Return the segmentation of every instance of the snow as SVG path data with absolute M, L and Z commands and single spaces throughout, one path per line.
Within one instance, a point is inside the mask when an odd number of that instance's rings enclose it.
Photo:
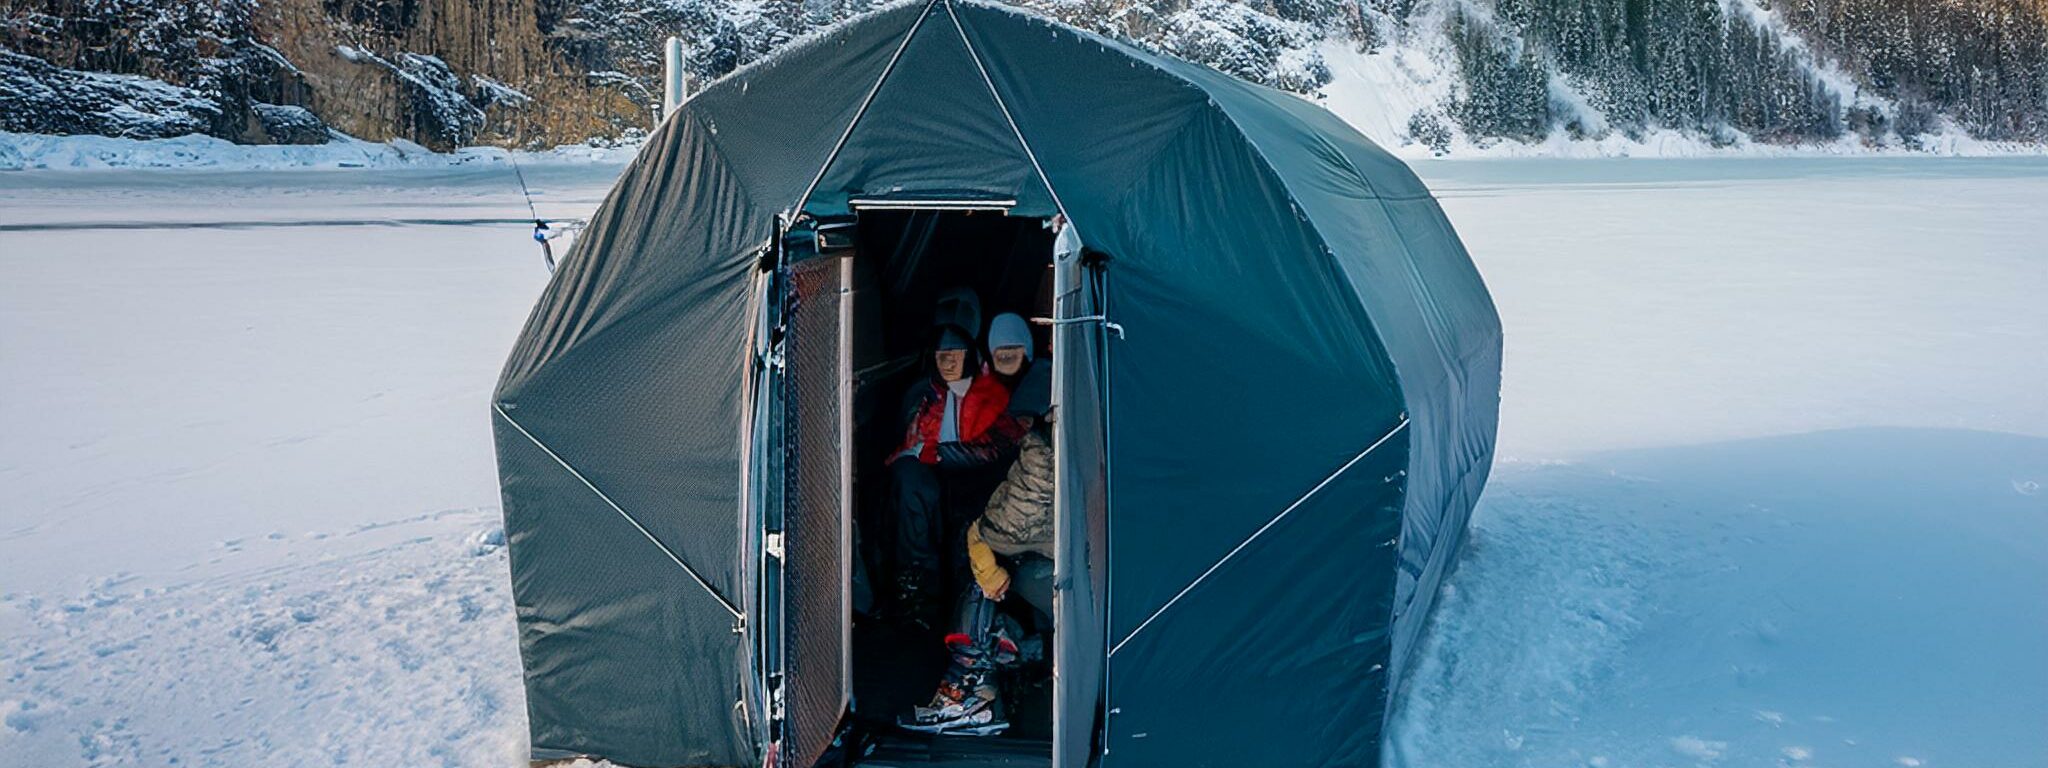
M 532 98 L 523 92 L 491 78 L 478 74 L 471 74 L 470 80 L 474 88 L 486 97 L 486 103 L 518 107 L 532 103 Z
M 1382 147 L 1427 156 L 1427 150 L 1409 142 L 1406 127 L 1411 116 L 1420 111 L 1439 110 L 1449 95 L 1455 72 L 1448 48 L 1438 39 L 1433 47 L 1402 43 L 1388 45 L 1370 54 L 1357 51 L 1354 43 L 1333 41 L 1323 43 L 1319 49 L 1334 78 L 1321 91 L 1324 106 Z
M 1423 162 L 1422 166 L 1494 291 L 1507 334 L 1500 461 L 1393 730 L 1397 752 L 1412 766 L 1903 764 L 2020 766 L 2048 753 L 2048 661 L 2035 651 L 2048 643 L 2048 500 L 2030 491 L 2048 476 L 2048 399 L 2038 395 L 2048 340 L 2048 274 L 2038 260 L 2048 221 L 2034 212 L 2048 193 L 2048 163 L 2041 160 L 1831 160 Z
M 2038 343 L 2048 329 L 2048 280 L 2039 243 L 2048 241 L 2048 217 L 2039 215 L 2048 158 L 1973 160 L 1856 158 L 1759 160 L 1423 161 L 1416 166 L 1436 191 L 1493 289 L 1508 337 L 1502 456 L 1534 460 L 1577 457 L 1594 452 L 1881 424 L 2048 434 L 2048 399 L 2014 388 L 2043 372 Z
M 447 531 L 496 527 L 495 510 L 453 510 L 419 519 L 391 522 L 405 537 L 393 543 L 337 554 L 376 530 L 344 530 L 327 537 L 255 537 L 222 554 L 290 561 L 291 566 L 248 569 L 165 588 L 135 588 L 117 579 L 68 601 L 14 599 L 17 609 L 37 617 L 30 635 L 0 641 L 6 655 L 23 653 L 21 638 L 38 644 L 5 664 L 9 674 L 0 743 L 18 765 L 421 765 L 518 765 L 525 756 L 523 699 L 516 670 L 518 659 L 502 546 L 478 551 Z
M 1391 730 L 1395 756 L 1412 766 L 2025 766 L 2047 753 L 2048 643 L 2048 398 L 2041 398 L 2048 315 L 2038 242 L 2048 242 L 2048 159 L 1844 159 L 1419 162 L 1494 292 L 1508 336 L 1499 464 Z M 527 235 L 525 204 L 500 155 L 353 170 L 27 171 L 0 175 L 0 511 L 0 749 L 19 765 L 519 765 L 525 718 L 486 407 L 497 369 L 547 275 Z M 605 194 L 618 166 L 589 162 L 534 163 L 521 159 L 544 217 L 585 218 Z
M 362 48 L 345 44 L 335 46 L 335 53 L 344 60 L 355 63 L 375 63 L 381 61 L 381 57 L 377 57 L 374 53 Z
M 251 563 L 246 543 L 280 531 L 295 539 L 446 509 L 491 508 L 496 497 L 472 492 L 495 481 L 486 414 L 489 384 L 545 275 L 524 202 L 509 167 L 347 172 L 27 173 L 0 175 L 0 389 L 0 422 L 9 425 L 0 447 L 0 534 L 1 588 L 63 593 L 122 571 L 162 584 Z M 594 209 L 617 168 L 565 165 L 527 169 L 541 216 L 560 221 Z M 386 545 L 390 530 L 357 538 Z
M 379 144 L 340 136 L 326 145 L 243 145 L 199 134 L 164 139 L 142 140 L 83 135 L 61 136 L 0 132 L 0 170 L 207 169 L 238 170 L 268 170 L 302 168 L 382 168 L 437 167 L 471 164 L 500 164 L 514 160 L 522 165 L 581 163 L 624 165 L 638 151 L 637 143 L 615 146 L 567 145 L 540 152 L 511 152 L 491 147 L 471 147 L 448 153 L 436 153 L 404 139 Z
M 2048 638 L 2041 598 L 2048 583 L 2048 507 L 2010 491 L 2009 478 L 2048 475 L 2048 439 L 1970 430 L 1868 427 L 1599 454 L 1564 466 L 1512 462 L 1501 467 L 1477 518 L 1468 555 L 1447 594 L 1394 736 L 1409 765 L 1573 765 L 1597 755 L 1619 765 L 1711 764 L 1761 766 L 1811 759 L 1818 764 L 1878 765 L 1909 757 L 1950 765 L 2024 765 L 2048 751 L 2048 737 L 2036 726 L 2048 712 L 2048 664 L 2037 651 Z

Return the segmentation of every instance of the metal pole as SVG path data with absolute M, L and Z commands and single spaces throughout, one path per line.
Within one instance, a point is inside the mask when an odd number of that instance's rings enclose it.
M 854 279 L 854 253 L 836 256 L 839 263 L 837 393 L 837 411 L 839 451 L 839 466 L 841 581 L 841 709 L 847 709 L 852 703 L 851 621 L 853 559 L 857 554 L 852 547 L 853 531 L 853 455 L 855 448 L 852 413 L 855 390 L 852 366 Z
M 1069 517 L 1075 514 L 1086 514 L 1085 508 L 1076 511 L 1072 492 L 1067 481 L 1067 466 L 1072 460 L 1073 420 L 1066 408 L 1068 377 L 1073 363 L 1063 321 L 1077 313 L 1075 305 L 1083 298 L 1079 290 L 1070 290 L 1080 254 L 1079 236 L 1063 216 L 1058 217 L 1053 251 L 1054 293 L 1051 341 L 1052 380 L 1049 409 L 1057 419 L 1052 426 L 1054 483 L 1053 488 L 1054 570 L 1053 615 L 1055 636 L 1064 636 L 1063 622 L 1070 590 L 1058 587 L 1075 578 L 1086 578 L 1085 566 L 1066 557 L 1072 544 Z M 1065 765 L 1066 720 L 1074 716 L 1064 711 L 1066 689 L 1072 684 L 1068 665 L 1073 663 L 1062 650 L 1063 643 L 1053 642 L 1051 651 L 1054 690 L 1052 767 L 1059 768 Z
M 664 91 L 662 109 L 662 119 L 666 120 L 688 96 L 686 88 L 687 80 L 685 65 L 686 54 L 683 42 L 679 37 L 670 37 L 666 39 L 664 61 Z

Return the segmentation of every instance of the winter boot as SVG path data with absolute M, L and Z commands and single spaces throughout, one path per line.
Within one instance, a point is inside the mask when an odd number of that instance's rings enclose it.
M 953 658 L 945 677 L 928 705 L 914 708 L 912 713 L 899 719 L 899 725 L 907 730 L 950 735 L 987 736 L 1001 733 L 1009 727 L 993 675 L 997 655 L 1003 653 L 974 642 L 968 634 L 954 634 L 946 639 Z M 1012 643 L 1007 653 L 1014 655 L 1016 647 Z
M 1002 704 L 992 686 L 979 685 L 972 689 L 963 689 L 943 684 L 929 705 L 914 708 L 911 714 L 899 719 L 899 725 L 908 730 L 935 734 L 969 736 L 989 736 L 1003 733 L 1009 726 Z

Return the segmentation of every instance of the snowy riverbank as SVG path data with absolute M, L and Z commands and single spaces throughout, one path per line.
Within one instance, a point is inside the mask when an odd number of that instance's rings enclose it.
M 1916 138 L 1917 145 L 1872 146 L 1851 135 L 1834 142 L 1787 145 L 1758 143 L 1741 136 L 1721 145 L 1693 134 L 1659 128 L 1635 139 L 1616 133 L 1597 138 L 1573 138 L 1559 131 L 1543 141 L 1473 140 L 1451 127 L 1441 153 L 1413 139 L 1407 117 L 1443 99 L 1447 75 L 1435 69 L 1431 58 L 1415 50 L 1394 47 L 1369 55 L 1332 45 L 1323 51 L 1337 77 L 1316 101 L 1398 156 L 1409 159 L 1813 158 L 1852 157 L 1942 158 L 2048 156 L 2048 144 L 1979 141 L 1954 128 Z M 342 137 L 323 145 L 241 145 L 202 135 L 146 140 L 88 136 L 52 136 L 0 132 L 0 171 L 145 169 L 252 170 L 441 168 L 517 163 L 522 166 L 577 164 L 613 166 L 630 162 L 640 145 L 631 141 L 607 145 L 566 145 L 542 151 L 509 151 L 494 147 L 472 147 L 442 154 L 405 140 L 377 143 Z
M 493 147 L 474 147 L 441 154 L 406 140 L 378 143 L 343 137 L 318 145 L 241 145 L 197 133 L 176 138 L 143 140 L 97 136 L 55 136 L 0 132 L 0 170 L 206 169 L 211 170 L 352 169 L 428 168 L 484 164 L 502 164 L 514 159 L 521 164 L 591 163 L 621 165 L 631 160 L 639 145 L 630 143 L 614 146 L 566 145 L 539 152 L 511 152 Z

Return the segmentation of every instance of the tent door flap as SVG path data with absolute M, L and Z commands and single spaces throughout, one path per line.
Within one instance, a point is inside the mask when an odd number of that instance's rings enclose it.
M 1087 768 L 1095 763 L 1105 684 L 1105 618 L 1109 565 L 1107 561 L 1108 519 L 1107 334 L 1114 324 L 1107 321 L 1106 261 L 1084 247 L 1072 226 L 1061 227 L 1054 244 L 1055 298 L 1053 348 L 1055 421 L 1055 596 L 1053 768 Z
M 811 765 L 829 748 L 850 701 L 851 457 L 850 381 L 851 237 L 838 222 L 803 219 L 778 239 L 780 249 L 764 306 L 774 350 L 764 371 L 759 416 L 764 431 L 753 461 L 758 513 L 759 643 L 761 697 L 767 713 L 764 754 L 773 753 L 783 765 Z

